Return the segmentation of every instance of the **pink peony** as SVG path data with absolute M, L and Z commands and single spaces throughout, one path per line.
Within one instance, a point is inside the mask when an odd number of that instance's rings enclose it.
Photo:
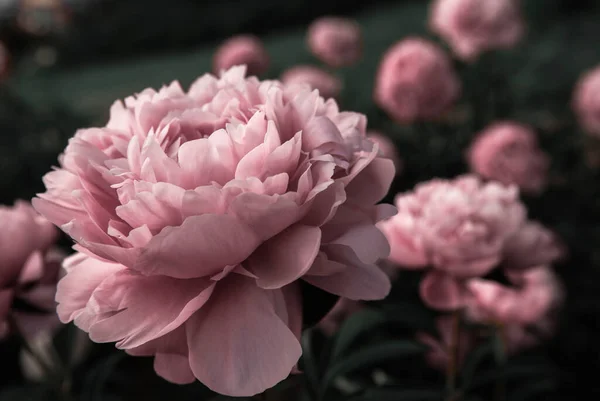
M 518 198 L 518 192 L 515 187 L 508 187 L 495 182 L 484 184 L 476 176 L 463 176 L 451 181 L 438 179 L 418 185 L 414 191 L 396 196 L 397 215 L 378 224 L 388 239 L 391 249 L 389 259 L 403 267 L 419 269 L 429 266 L 433 267 L 421 283 L 421 295 L 427 304 L 435 309 L 450 310 L 460 308 L 465 302 L 466 291 L 463 283 L 466 278 L 484 276 L 500 263 L 506 242 L 524 222 L 525 210 Z
M 474 141 L 469 151 L 468 158 L 472 170 L 485 178 L 499 181 L 505 184 L 515 184 L 524 192 L 539 193 L 543 190 L 546 184 L 549 165 L 549 158 L 539 147 L 536 136 L 532 129 L 524 125 L 512 122 L 498 122 L 485 129 Z
M 56 320 L 54 313 L 55 307 L 54 298 L 62 254 L 52 247 L 57 238 L 58 231 L 49 221 L 38 215 L 30 205 L 23 201 L 17 201 L 13 207 L 0 206 L 0 219 L 3 225 L 0 235 L 0 338 L 6 336 L 10 329 L 9 319 L 11 314 L 20 331 L 29 336 L 51 327 Z M 28 306 L 22 309 L 15 304 Z
M 442 316 L 437 319 L 436 324 L 439 335 L 439 339 L 427 333 L 418 333 L 417 338 L 420 342 L 426 345 L 430 348 L 426 355 L 426 359 L 430 366 L 436 369 L 442 370 L 446 369 L 450 360 L 451 351 L 450 348 L 453 341 L 454 329 L 452 316 Z M 458 348 L 457 357 L 457 368 L 463 364 L 468 353 L 472 348 L 475 340 L 474 336 L 470 334 L 467 330 L 459 329 L 459 334 L 457 344 Z
M 402 123 L 409 123 L 420 119 L 425 120 L 437 118 L 449 109 L 459 97 L 461 89 L 461 84 L 448 58 L 441 48 L 431 42 L 417 38 L 409 38 L 396 43 L 386 52 L 380 65 L 375 84 L 374 101 L 393 118 Z
M 510 48 L 516 45 L 524 35 L 525 27 L 519 5 L 519 0 L 436 0 L 432 6 L 429 24 L 432 30 L 445 39 L 450 45 L 458 57 L 467 61 L 474 61 L 483 52 L 499 48 Z
M 225 70 L 237 65 L 246 65 L 248 75 L 262 75 L 268 70 L 269 64 L 269 56 L 262 42 L 256 37 L 252 35 L 239 35 L 226 40 L 219 48 L 215 54 L 213 60 L 214 69 L 215 73 Z
M 375 226 L 375 221 L 390 215 L 391 205 L 374 206 L 386 193 L 395 172 L 391 161 L 377 157 L 378 150 L 366 138 L 366 118 L 361 114 L 339 111 L 335 100 L 326 100 L 304 86 L 285 86 L 278 82 L 245 78 L 245 67 L 234 67 L 217 78 L 208 73 L 197 80 L 186 94 L 176 82 L 156 92 L 150 89 L 113 105 L 108 126 L 77 131 L 60 159 L 62 167 L 44 176 L 47 191 L 34 200 L 35 208 L 75 239 L 77 253 L 65 262 L 66 276 L 57 287 L 58 314 L 62 321 L 73 321 L 96 342 L 112 342 L 132 355 L 153 355 L 156 373 L 175 383 L 188 383 L 197 379 L 218 393 L 235 396 L 251 396 L 271 387 L 291 374 L 301 354 L 299 339 L 302 323 L 301 285 L 310 285 L 348 299 L 382 299 L 390 289 L 389 279 L 374 263 L 390 251 L 385 238 Z
M 331 74 L 319 68 L 307 65 L 303 65 L 299 66 L 293 67 L 284 72 L 281 77 L 282 82 L 287 85 L 297 85 L 302 84 L 307 85 L 312 89 L 318 90 L 321 96 L 325 98 L 336 98 L 340 93 L 342 86 L 340 80 Z
M 394 144 L 387 136 L 377 131 L 371 130 L 367 132 L 367 137 L 378 145 L 380 152 L 381 156 L 392 160 L 396 169 L 396 175 L 399 175 L 401 173 L 403 166 L 402 161 Z
M 333 67 L 341 67 L 351 65 L 358 61 L 362 55 L 362 37 L 360 27 L 356 21 L 350 19 L 337 17 L 322 17 L 313 22 L 309 27 L 307 40 L 310 50 L 320 59 L 327 64 Z
M 564 296 L 564 291 L 553 271 L 548 266 L 540 266 L 524 272 L 508 274 L 509 279 L 513 282 L 513 287 L 508 287 L 496 282 L 482 279 L 471 279 L 467 285 L 472 295 L 469 299 L 466 308 L 466 317 L 473 322 L 498 325 L 503 331 L 505 344 L 508 353 L 514 353 L 537 344 L 541 338 L 550 336 L 554 330 L 555 322 L 555 313 L 562 303 Z
M 506 242 L 503 257 L 503 263 L 507 269 L 514 270 L 521 270 L 536 266 L 551 264 L 564 257 L 566 250 L 564 245 L 560 240 L 557 235 L 539 223 L 532 221 L 528 221 L 519 228 Z
M 579 81 L 574 92 L 573 105 L 574 110 L 577 115 L 579 122 L 586 132 L 595 136 L 600 137 L 600 65 L 582 76 Z

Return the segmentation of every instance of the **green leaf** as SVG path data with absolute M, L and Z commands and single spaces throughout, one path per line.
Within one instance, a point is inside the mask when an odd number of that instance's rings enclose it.
M 343 354 L 360 336 L 373 330 L 379 326 L 385 324 L 386 320 L 386 316 L 379 311 L 373 310 L 361 310 L 351 315 L 341 326 L 335 338 L 332 349 L 331 358 L 333 361 Z
M 312 388 L 316 392 L 319 387 L 319 371 L 312 346 L 312 341 L 313 329 L 307 329 L 303 334 L 301 339 L 302 347 L 303 352 L 301 362 L 302 360 L 302 367 L 307 379 L 310 388 Z
M 390 341 L 372 345 L 365 347 L 354 353 L 342 359 L 330 367 L 326 373 L 323 381 L 321 385 L 318 399 L 322 399 L 326 391 L 335 378 L 339 377 L 357 370 L 375 366 L 381 363 L 419 354 L 426 350 L 425 346 L 417 342 L 403 340 L 405 341 Z
M 415 331 L 420 330 L 424 330 L 435 334 L 437 331 L 432 313 L 427 309 L 420 305 L 417 305 L 407 302 L 399 303 L 385 305 L 383 309 L 387 320 L 391 324 L 396 325 L 400 325 L 408 329 Z
M 494 341 L 490 340 L 478 347 L 472 352 L 468 356 L 461 373 L 462 382 L 464 391 L 467 392 L 471 386 L 473 379 L 476 375 L 478 369 L 485 360 L 489 359 L 493 356 L 494 348 Z
M 373 389 L 367 391 L 363 394 L 351 398 L 349 401 L 435 401 L 442 400 L 444 394 L 440 391 L 419 389 L 413 390 L 385 389 Z

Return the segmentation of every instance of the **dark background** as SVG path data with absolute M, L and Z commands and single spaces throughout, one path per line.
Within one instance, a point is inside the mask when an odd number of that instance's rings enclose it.
M 299 63 L 317 63 L 304 46 L 305 27 L 316 17 L 328 14 L 355 16 L 364 30 L 365 54 L 361 63 L 338 72 L 345 85 L 340 101 L 343 108 L 366 113 L 371 127 L 382 129 L 394 139 L 405 162 L 405 172 L 394 184 L 394 191 L 411 188 L 415 183 L 438 176 L 451 177 L 466 171 L 463 153 L 475 133 L 492 119 L 513 118 L 536 126 L 543 147 L 552 157 L 552 185 L 541 197 L 525 199 L 531 215 L 557 231 L 567 243 L 571 256 L 557 269 L 566 286 L 568 295 L 557 336 L 548 346 L 536 351 L 546 357 L 560 373 L 552 399 L 600 399 L 600 381 L 595 377 L 600 371 L 600 174 L 584 160 L 597 146 L 578 130 L 570 110 L 571 91 L 580 73 L 600 63 L 600 0 L 524 0 L 528 31 L 527 39 L 515 49 L 486 56 L 472 68 L 456 63 L 466 85 L 462 104 L 478 99 L 483 109 L 467 109 L 473 117 L 466 124 L 455 126 L 421 125 L 403 128 L 394 124 L 371 102 L 374 75 L 383 51 L 394 42 L 412 34 L 434 38 L 426 32 L 427 1 L 291 0 L 202 1 L 182 0 L 84 0 L 56 1 L 59 7 L 48 13 L 16 0 L 0 8 L 0 38 L 9 50 L 10 65 L 0 84 L 0 203 L 11 204 L 15 198 L 29 199 L 43 188 L 40 177 L 52 167 L 77 127 L 104 124 L 111 102 L 149 86 L 156 87 L 178 78 L 185 87 L 196 77 L 211 69 L 211 57 L 217 45 L 231 34 L 254 32 L 263 39 L 271 57 L 271 68 L 264 78 L 276 78 L 284 69 Z M 194 391 L 175 387 L 155 378 L 150 389 L 144 387 L 144 378 L 152 377 L 150 361 L 142 359 L 121 363 L 127 379 L 110 384 L 134 401 L 143 393 L 147 400 L 172 399 L 175 390 L 183 400 Z M 1 386 L 20 379 L 7 362 L 16 355 L 4 346 L 0 364 L 7 373 L 0 378 Z M 41 27 L 36 33 L 23 31 L 22 14 L 38 20 Z M 500 106 L 487 108 L 490 93 L 502 93 L 505 100 Z M 99 354 L 112 352 L 111 344 L 97 349 Z

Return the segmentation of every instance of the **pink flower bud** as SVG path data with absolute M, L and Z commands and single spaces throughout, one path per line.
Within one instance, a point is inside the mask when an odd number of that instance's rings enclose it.
M 269 56 L 261 41 L 256 37 L 252 35 L 239 35 L 226 40 L 217 51 L 213 60 L 215 74 L 236 65 L 246 65 L 248 75 L 262 75 L 268 70 L 269 64 Z
M 574 92 L 573 105 L 574 110 L 577 115 L 579 122 L 583 128 L 588 134 L 600 137 L 600 65 L 582 76 L 579 81 Z
M 431 42 L 417 38 L 409 38 L 396 43 L 386 52 L 380 65 L 376 79 L 374 97 L 375 102 L 393 118 L 402 123 L 410 123 L 416 120 L 425 120 L 437 118 L 451 107 L 459 96 L 461 89 L 461 84 L 448 58 L 441 48 Z
M 432 6 L 429 24 L 432 30 L 445 39 L 450 45 L 458 57 L 467 61 L 474 61 L 482 52 L 499 48 L 512 48 L 522 37 L 525 30 L 524 23 L 517 0 L 436 0 Z
M 309 27 L 307 40 L 310 50 L 320 59 L 327 64 L 333 67 L 339 67 L 351 65 L 358 61 L 362 54 L 362 37 L 360 27 L 357 22 L 349 19 L 336 17 L 323 17 L 313 22 Z
M 542 191 L 546 184 L 549 165 L 549 157 L 539 147 L 535 133 L 532 129 L 524 125 L 512 122 L 498 122 L 485 129 L 472 143 L 468 156 L 470 166 L 473 171 L 486 178 L 496 180 L 505 184 L 513 184 L 518 186 L 523 192 L 538 193 Z
M 319 68 L 307 65 L 301 65 L 289 69 L 282 74 L 281 79 L 282 82 L 287 85 L 296 85 L 301 84 L 308 85 L 312 90 L 317 89 L 321 97 L 328 98 L 334 98 L 338 96 L 342 87 L 340 80 L 331 74 Z

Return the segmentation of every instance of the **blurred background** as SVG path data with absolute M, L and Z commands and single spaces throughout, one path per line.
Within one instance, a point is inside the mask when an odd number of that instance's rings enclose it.
M 213 70 L 213 55 L 218 46 L 231 35 L 249 33 L 259 36 L 270 55 L 270 69 L 260 78 L 278 78 L 284 70 L 298 64 L 320 64 L 306 46 L 306 26 L 322 15 L 345 15 L 356 19 L 364 32 L 364 55 L 359 63 L 335 71 L 344 86 L 339 99 L 343 109 L 360 111 L 368 116 L 370 127 L 386 132 L 397 146 L 404 163 L 404 171 L 397 179 L 390 195 L 436 176 L 451 177 L 466 171 L 464 151 L 478 128 L 477 124 L 468 128 L 404 126 L 394 123 L 372 102 L 375 74 L 384 51 L 401 38 L 421 36 L 442 42 L 427 30 L 428 1 L 420 0 L 285 0 L 222 0 L 213 2 L 192 0 L 0 0 L 0 203 L 11 204 L 16 198 L 29 199 L 44 188 L 40 177 L 51 168 L 77 128 L 105 124 L 111 103 L 147 87 L 159 87 L 178 79 L 185 89 L 197 76 Z M 575 126 L 569 109 L 574 86 L 583 71 L 600 64 L 600 0 L 523 0 L 523 8 L 527 23 L 527 38 L 512 50 L 500 52 L 470 70 L 459 70 L 471 87 L 485 89 L 489 82 L 472 75 L 492 68 L 510 93 L 511 104 L 493 117 L 515 119 L 538 127 L 542 146 L 553 158 L 552 187 L 541 197 L 526 199 L 531 215 L 557 231 L 569 246 L 570 258 L 558 271 L 568 290 L 568 302 L 556 339 L 540 352 L 560 371 L 557 399 L 599 399 L 600 384 L 588 374 L 600 371 L 600 187 L 598 170 L 583 162 L 589 144 Z M 123 377 L 101 373 L 114 371 L 112 343 L 96 348 L 97 359 L 81 372 L 100 366 L 93 377 L 80 380 L 83 388 L 107 385 L 111 390 L 98 399 L 92 391 L 89 399 L 108 400 L 126 399 L 137 400 L 194 399 L 205 390 L 200 386 L 177 387 L 155 378 L 151 389 L 143 387 L 146 379 L 153 376 L 151 360 L 141 358 L 118 361 Z M 16 357 L 9 346 L 3 345 L 0 362 L 5 373 L 0 379 L 2 385 L 19 382 L 21 375 L 3 362 Z M 11 393 L 0 393 L 1 401 L 41 399 L 22 389 Z M 431 130 L 431 135 L 416 135 L 421 128 Z

